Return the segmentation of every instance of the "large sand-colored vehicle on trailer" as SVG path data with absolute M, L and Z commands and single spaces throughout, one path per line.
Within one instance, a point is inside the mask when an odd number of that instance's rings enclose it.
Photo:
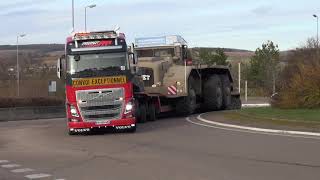
M 228 66 L 208 66 L 192 60 L 189 55 L 187 42 L 180 36 L 175 35 L 169 36 L 146 38 L 137 38 L 134 45 L 133 51 L 137 60 L 135 67 L 137 75 L 141 76 L 143 83 L 143 90 L 144 98 L 142 96 L 137 99 L 143 99 L 140 102 L 146 105 L 149 118 L 154 116 L 154 112 L 162 112 L 170 109 L 175 111 L 180 115 L 188 115 L 193 113 L 198 109 L 210 111 L 215 110 L 237 109 L 241 108 L 241 103 L 240 96 L 233 84 L 233 80 Z

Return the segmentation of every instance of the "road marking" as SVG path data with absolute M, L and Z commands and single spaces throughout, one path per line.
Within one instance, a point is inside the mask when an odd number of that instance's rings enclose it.
M 276 136 L 291 137 L 296 138 L 311 139 L 320 140 L 320 137 L 305 136 L 299 135 L 280 134 L 270 133 L 262 132 L 258 132 L 254 131 L 244 130 L 232 128 L 220 127 L 212 125 L 210 125 L 194 122 L 189 118 L 191 117 L 187 117 L 186 120 L 190 123 L 201 126 L 205 127 L 218 129 L 223 130 L 231 131 L 236 132 L 248 133 L 253 134 L 259 134 L 272 136 Z
M 26 175 L 25 177 L 29 179 L 38 179 L 42 178 L 51 177 L 51 175 L 49 174 L 45 174 L 39 173 L 41 174 L 36 174 Z
M 18 164 L 4 164 L 6 165 L 1 165 L 2 168 L 9 168 L 7 169 L 12 168 L 16 168 L 22 166 Z
M 201 114 L 197 116 L 197 119 L 203 122 L 219 126 L 231 128 L 247 130 L 252 131 L 268 133 L 285 134 L 294 135 L 313 136 L 320 137 L 320 133 L 308 132 L 297 131 L 281 130 L 271 129 L 259 128 L 244 126 L 235 125 L 222 123 L 212 121 L 205 119 L 201 117 L 204 114 Z
M 22 169 L 17 169 L 11 170 L 11 172 L 16 173 L 22 173 L 34 171 L 33 169 L 28 168 L 24 168 Z
M 9 162 L 8 160 L 0 160 L 0 164 L 6 163 L 10 163 Z
M 246 108 L 255 107 L 269 107 L 272 105 L 269 103 L 262 103 L 260 104 L 242 104 L 242 107 L 248 107 Z

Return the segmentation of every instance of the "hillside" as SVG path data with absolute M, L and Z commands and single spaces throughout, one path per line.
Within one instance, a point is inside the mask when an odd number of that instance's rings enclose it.
M 58 58 L 63 54 L 64 49 L 64 45 L 62 44 L 36 44 L 32 45 L 23 45 L 19 46 L 19 61 L 22 67 L 24 66 L 35 65 L 43 65 L 45 64 L 49 66 L 53 66 Z M 16 46 L 14 45 L 4 45 L 0 46 L 0 54 L 1 68 L 2 70 L 12 66 L 15 66 L 16 60 Z
M 36 65 L 41 65 L 54 66 L 57 60 L 64 52 L 64 44 L 32 44 L 30 45 L 23 45 L 19 46 L 20 58 L 19 58 L 21 66 Z M 16 62 L 16 45 L 0 45 L 0 53 L 1 69 L 6 69 L 6 67 L 10 67 L 15 66 Z M 245 50 L 225 48 L 224 50 L 229 57 L 229 61 L 245 60 L 249 59 L 253 54 L 253 52 Z M 213 51 L 218 48 L 209 48 L 205 48 Z M 198 47 L 194 48 L 191 50 L 196 50 L 200 48 Z

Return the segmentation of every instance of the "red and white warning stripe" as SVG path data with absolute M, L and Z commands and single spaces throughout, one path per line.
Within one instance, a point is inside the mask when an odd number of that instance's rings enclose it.
M 177 95 L 177 88 L 174 86 L 169 86 L 168 89 L 168 95 Z

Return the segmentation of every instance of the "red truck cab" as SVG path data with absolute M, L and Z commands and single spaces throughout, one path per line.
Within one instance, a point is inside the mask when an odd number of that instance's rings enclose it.
M 132 80 L 133 76 L 130 70 L 129 54 L 124 34 L 111 31 L 106 31 L 102 32 L 74 33 L 71 37 L 67 38 L 64 57 L 60 58 L 58 62 L 57 72 L 59 77 L 65 79 L 66 103 L 66 112 L 68 128 L 71 135 L 83 132 L 88 132 L 96 128 L 102 128 L 113 127 L 117 129 L 124 129 L 133 132 L 136 130 L 136 119 L 134 115 L 133 88 Z

